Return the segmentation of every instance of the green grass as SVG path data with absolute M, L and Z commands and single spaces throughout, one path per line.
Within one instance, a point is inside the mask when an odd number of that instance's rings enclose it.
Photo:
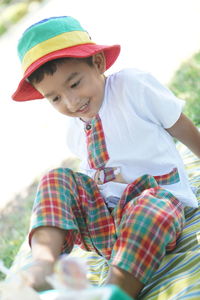
M 35 181 L 27 190 L 27 195 L 17 195 L 14 200 L 9 203 L 1 213 L 0 230 L 1 233 L 0 238 L 0 260 L 3 260 L 5 266 L 9 268 L 12 264 L 13 260 L 17 253 L 28 232 L 30 216 L 31 215 L 32 205 L 36 190 L 37 184 Z M 4 278 L 4 274 L 0 273 L 0 280 Z
M 180 98 L 186 100 L 186 104 L 184 110 L 185 114 L 197 125 L 200 126 L 200 51 L 187 61 L 183 63 L 174 75 L 168 87 Z

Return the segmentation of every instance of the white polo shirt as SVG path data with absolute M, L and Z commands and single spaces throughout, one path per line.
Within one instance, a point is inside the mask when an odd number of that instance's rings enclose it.
M 174 194 L 184 205 L 188 206 L 197 207 L 198 203 L 196 198 L 190 187 L 183 163 L 174 143 L 173 139 L 165 129 L 173 126 L 179 118 L 184 105 L 184 101 L 177 98 L 166 88 L 161 85 L 154 77 L 147 73 L 142 72 L 135 69 L 125 69 L 108 77 L 106 81 L 104 97 L 102 105 L 99 111 L 99 115 L 102 122 L 106 144 L 110 159 L 106 162 L 106 167 L 120 167 L 121 173 L 127 183 L 131 183 L 137 178 L 145 174 L 156 176 L 165 174 L 171 172 L 175 167 L 179 170 L 180 182 L 173 184 L 162 186 Z M 71 118 L 68 136 L 68 145 L 72 152 L 81 159 L 81 171 L 93 178 L 95 170 L 90 169 L 87 160 L 87 147 L 84 129 L 85 124 L 78 118 Z M 127 184 L 112 182 L 107 182 L 99 187 L 104 197 L 114 196 L 120 198 Z

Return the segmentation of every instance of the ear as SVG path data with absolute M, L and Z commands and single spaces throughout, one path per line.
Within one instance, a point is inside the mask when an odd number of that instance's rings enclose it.
M 100 74 L 103 74 L 105 72 L 106 68 L 106 62 L 104 52 L 100 52 L 94 55 L 93 56 L 93 65 L 96 67 Z

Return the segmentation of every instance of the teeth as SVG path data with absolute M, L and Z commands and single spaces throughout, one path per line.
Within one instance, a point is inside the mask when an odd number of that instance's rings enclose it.
M 86 103 L 85 105 L 84 105 L 79 109 L 84 109 L 87 105 Z
M 88 106 L 89 100 L 88 102 L 79 108 L 79 110 L 83 110 Z

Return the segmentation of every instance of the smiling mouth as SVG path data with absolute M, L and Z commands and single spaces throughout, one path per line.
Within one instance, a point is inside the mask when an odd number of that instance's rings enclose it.
M 89 104 L 90 100 L 88 100 L 85 104 L 80 107 L 76 112 L 83 112 L 87 111 Z

